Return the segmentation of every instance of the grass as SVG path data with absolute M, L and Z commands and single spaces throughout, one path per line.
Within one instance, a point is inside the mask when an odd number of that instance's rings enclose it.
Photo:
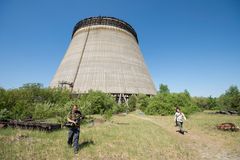
M 230 116 L 214 115 L 206 113 L 199 113 L 192 115 L 184 125 L 189 130 L 188 134 L 183 136 L 175 132 L 176 128 L 174 127 L 173 116 L 168 116 L 164 117 L 158 116 L 146 116 L 135 113 L 131 113 L 130 115 L 124 116 L 113 116 L 111 121 L 96 125 L 92 127 L 85 125 L 81 127 L 80 142 L 80 152 L 76 155 L 73 154 L 73 149 L 68 147 L 66 143 L 67 133 L 67 129 L 62 130 L 49 133 L 37 131 L 33 131 L 7 128 L 8 129 L 0 129 L 0 159 L 81 159 L 92 160 L 96 159 L 113 160 L 128 159 L 135 160 L 158 159 L 178 159 L 183 160 L 204 158 L 195 146 L 195 137 L 205 137 L 208 142 L 215 142 L 214 140 L 219 138 L 221 143 L 215 143 L 217 144 L 228 145 L 229 153 L 234 153 L 237 157 L 240 152 L 239 148 L 240 138 L 240 132 L 225 132 L 216 130 L 214 126 L 221 122 L 233 122 L 240 126 L 240 116 Z M 209 144 L 201 142 L 201 145 L 196 147 L 209 147 Z

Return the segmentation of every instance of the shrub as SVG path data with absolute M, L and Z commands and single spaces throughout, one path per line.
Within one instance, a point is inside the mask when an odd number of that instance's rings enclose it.
M 199 107 L 199 109 L 204 110 L 212 110 L 218 108 L 217 99 L 218 98 L 212 98 L 211 96 L 209 97 L 193 97 L 192 100 L 195 105 Z
M 174 114 L 176 106 L 180 107 L 183 112 L 187 115 L 197 111 L 200 111 L 206 109 L 214 109 L 218 108 L 226 110 L 237 110 L 240 114 L 240 92 L 236 86 L 232 86 L 223 94 L 219 98 L 191 97 L 190 93 L 186 90 L 181 93 L 171 93 L 166 85 L 160 84 L 160 90 L 156 96 L 149 97 L 143 94 L 133 95 L 129 98 L 127 106 L 125 103 L 117 104 L 113 96 L 99 91 L 90 91 L 86 94 L 82 94 L 79 98 L 72 98 L 69 90 L 61 89 L 44 88 L 40 83 L 30 83 L 26 84 L 19 88 L 6 90 L 0 87 L 0 110 L 2 119 L 10 118 L 13 119 L 24 119 L 27 117 L 31 116 L 36 119 L 57 118 L 59 122 L 65 121 L 67 113 L 70 111 L 73 104 L 77 104 L 84 115 L 101 114 L 107 119 L 113 114 L 124 112 L 134 111 L 137 108 L 148 114 L 167 115 Z
M 3 109 L 1 109 L 0 112 L 0 120 L 2 121 L 11 119 L 10 118 L 10 112 L 5 108 Z
M 52 108 L 52 104 L 48 103 L 36 103 L 34 106 L 34 112 L 33 110 L 32 115 L 33 119 L 46 119 L 51 117 L 52 115 L 53 110 L 52 110 L 51 106 Z
M 172 113 L 172 107 L 173 107 L 175 106 L 171 106 L 170 102 L 171 98 L 170 96 L 172 95 L 169 94 L 159 94 L 155 96 L 150 98 L 150 100 L 149 104 L 145 110 L 146 115 L 147 114 L 154 115 L 160 114 L 161 115 L 168 115 Z
M 122 104 L 114 105 L 112 109 L 113 114 L 122 113 L 123 112 L 127 112 L 128 111 L 128 107 L 127 107 L 126 103 L 120 103 Z
M 110 110 L 116 106 L 117 105 L 114 99 L 111 95 L 104 93 L 100 91 L 89 91 L 89 93 L 81 96 L 80 98 L 79 105 L 81 107 L 81 111 L 85 114 L 87 115 L 94 114 L 102 114 L 102 115 L 109 110 Z
M 112 116 L 113 112 L 110 108 L 109 110 L 106 111 L 103 116 L 105 120 L 110 120 Z
M 16 104 L 12 107 L 11 111 L 12 115 L 11 117 L 15 119 L 26 119 L 24 118 L 32 116 L 32 113 L 34 109 L 33 105 L 27 102 L 28 101 L 23 99 L 21 100 L 16 101 Z
M 142 111 L 144 112 L 147 107 L 149 103 L 150 97 L 145 95 L 146 94 L 139 94 L 137 97 L 137 102 L 136 107 Z
M 165 94 L 167 93 L 162 94 L 160 93 L 155 96 L 150 98 L 148 106 L 146 107 L 144 111 L 146 114 L 155 115 L 157 114 L 162 115 L 169 115 L 174 114 L 175 110 L 176 107 L 180 107 L 183 112 L 187 115 L 197 111 L 199 111 L 198 107 L 192 102 L 190 96 L 187 95 L 189 94 L 183 93 L 171 93 Z
M 137 97 L 134 95 L 130 96 L 130 97 L 128 101 L 128 112 L 134 111 L 136 108 L 137 101 Z

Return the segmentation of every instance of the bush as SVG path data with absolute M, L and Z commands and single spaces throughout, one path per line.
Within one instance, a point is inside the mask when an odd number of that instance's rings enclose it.
M 189 95 L 185 93 L 160 93 L 155 96 L 150 98 L 148 106 L 146 107 L 144 111 L 146 114 L 155 115 L 171 115 L 175 113 L 175 109 L 176 107 L 180 107 L 183 112 L 187 115 L 197 111 L 199 111 L 199 109 L 192 101 Z
M 69 101 L 70 99 L 70 92 L 67 90 L 44 88 L 41 84 L 37 83 L 28 83 L 30 84 L 25 84 L 21 87 L 16 89 L 5 90 L 1 88 L 0 89 L 0 109 L 7 108 L 10 113 L 10 117 L 13 119 L 24 119 L 27 117 L 33 116 L 37 118 L 44 117 L 49 117 L 49 113 L 44 110 L 44 108 L 46 109 L 46 105 L 51 104 L 51 106 L 59 105 L 63 105 Z M 42 111 L 45 113 L 40 113 Z
M 127 103 L 121 103 L 123 104 L 114 105 L 112 109 L 113 114 L 115 114 L 124 112 L 128 112 L 128 108 L 126 104 Z
M 34 106 L 34 111 L 32 113 L 32 118 L 35 119 L 46 119 L 52 117 L 52 115 L 53 109 L 51 107 L 53 106 L 49 103 L 36 103 Z
M 3 109 L 1 109 L 0 112 L 0 119 L 1 121 L 8 120 L 9 120 L 11 116 L 10 117 L 10 112 L 5 108 Z
M 109 110 L 106 111 L 103 116 L 105 120 L 110 120 L 112 116 L 113 112 L 110 108 Z
M 81 107 L 81 111 L 85 114 L 87 115 L 94 114 L 100 114 L 102 115 L 106 112 L 110 110 L 112 110 L 112 108 L 116 107 L 117 104 L 116 103 L 113 97 L 109 94 L 104 93 L 100 91 L 89 91 L 89 93 L 81 96 L 79 102 L 79 106 Z
M 27 100 L 21 99 L 23 100 L 17 100 L 15 104 L 12 108 L 11 110 L 12 116 L 10 116 L 14 119 L 24 119 L 28 117 L 32 116 L 32 112 L 34 111 L 34 107 L 33 104 L 28 103 Z
M 135 110 L 136 108 L 137 101 L 137 97 L 134 95 L 130 96 L 130 97 L 128 101 L 128 112 L 131 112 Z
M 163 115 L 167 115 L 172 114 L 172 111 L 174 106 L 172 106 L 170 102 L 171 100 L 170 94 L 159 94 L 155 96 L 150 98 L 150 100 L 149 104 L 145 110 L 145 113 L 151 115 L 158 115 L 156 114 Z
M 218 98 L 212 98 L 211 96 L 207 98 L 205 97 L 193 97 L 192 100 L 193 101 L 195 105 L 199 107 L 199 109 L 204 110 L 213 110 L 217 108 L 218 108 L 217 99 Z
M 145 95 L 146 94 L 139 94 L 137 97 L 137 101 L 136 108 L 137 108 L 144 112 L 148 105 L 150 100 L 150 97 Z
M 113 96 L 99 91 L 89 91 L 89 93 L 81 95 L 80 98 L 72 98 L 70 91 L 62 89 L 43 88 L 42 84 L 36 83 L 28 83 L 19 88 L 7 90 L 0 88 L 0 115 L 2 119 L 24 119 L 31 116 L 35 119 L 57 118 L 59 122 L 65 122 L 67 114 L 70 111 L 73 104 L 77 104 L 80 108 L 81 112 L 85 115 L 99 114 L 104 115 L 105 119 L 110 119 L 111 115 L 116 113 L 133 111 L 137 108 L 150 115 L 169 115 L 174 113 L 177 106 L 187 115 L 197 111 L 200 111 L 206 109 L 214 109 L 219 108 L 225 110 L 237 110 L 240 114 L 240 92 L 236 86 L 232 86 L 223 94 L 219 98 L 191 97 L 189 92 L 186 90 L 181 93 L 171 93 L 169 90 L 167 85 L 160 85 L 160 90 L 156 96 L 149 97 L 143 94 L 133 95 L 128 99 L 128 105 L 124 104 L 117 104 Z

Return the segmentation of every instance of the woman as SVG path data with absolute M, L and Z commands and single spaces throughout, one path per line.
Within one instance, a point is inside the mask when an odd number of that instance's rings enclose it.
M 174 118 L 174 121 L 178 123 L 177 124 L 179 128 L 179 132 L 182 134 L 184 134 L 183 125 L 183 121 L 187 119 L 186 118 L 184 114 L 184 113 L 181 112 L 180 108 L 177 108 L 176 111 Z

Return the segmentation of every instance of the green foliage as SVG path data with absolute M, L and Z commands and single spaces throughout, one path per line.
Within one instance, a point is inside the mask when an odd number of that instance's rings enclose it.
M 70 110 L 74 103 L 79 106 L 81 111 L 84 115 L 101 114 L 107 120 L 111 118 L 112 114 L 123 112 L 129 112 L 139 109 L 147 114 L 154 115 L 167 115 L 174 114 L 176 107 L 180 107 L 183 112 L 187 115 L 197 111 L 200 111 L 206 109 L 214 109 L 218 108 L 224 110 L 237 110 L 240 114 L 240 92 L 236 86 L 232 86 L 223 94 L 219 98 L 207 97 L 209 98 L 201 97 L 191 97 L 190 93 L 186 90 L 181 93 L 170 93 L 167 85 L 161 84 L 159 93 L 155 96 L 150 97 L 143 94 L 133 95 L 129 98 L 127 106 L 125 103 L 117 104 L 113 96 L 99 91 L 90 91 L 86 94 L 82 94 L 79 98 L 73 98 L 68 90 L 45 88 L 39 83 L 29 83 L 31 84 L 26 84 L 19 88 L 6 90 L 0 87 L 0 119 L 24 119 L 31 116 L 35 119 L 45 119 L 54 118 L 61 122 L 66 121 L 66 115 Z
M 0 110 L 5 108 L 7 97 L 7 92 L 4 90 L 6 89 L 0 88 Z
M 110 120 L 112 116 L 113 112 L 110 108 L 109 110 L 106 111 L 103 116 L 105 120 Z
M 212 98 L 211 96 L 207 98 L 207 109 L 211 109 L 209 110 L 217 108 L 218 104 L 217 103 L 217 98 Z
M 113 112 L 113 114 L 122 113 L 123 112 L 127 112 L 128 110 L 128 105 L 127 107 L 126 103 L 121 103 L 123 104 L 120 104 L 113 106 L 112 110 Z
M 136 106 L 137 108 L 144 112 L 148 105 L 150 100 L 150 97 L 145 95 L 146 94 L 139 94 L 137 97 L 137 101 Z
M 0 120 L 9 120 L 10 118 L 10 112 L 5 108 L 3 109 L 1 109 L 0 112 Z
M 224 94 L 219 97 L 218 102 L 219 105 L 221 109 L 229 110 L 233 110 L 238 111 L 239 114 L 240 112 L 240 94 L 239 90 L 237 86 L 230 86 L 230 87 Z
M 164 94 L 160 93 L 155 96 L 150 98 L 150 101 L 148 106 L 146 107 L 145 112 L 146 114 L 155 115 L 169 115 L 174 114 L 175 110 L 176 107 L 180 107 L 183 112 L 187 115 L 197 111 L 199 111 L 198 107 L 192 102 L 190 97 L 188 94 L 184 93 L 174 93 Z
M 128 111 L 131 112 L 135 110 L 136 108 L 137 103 L 137 99 L 136 95 L 132 95 L 132 97 L 131 95 L 128 101 Z
M 186 88 L 183 93 L 189 98 L 191 98 L 191 96 L 188 90 Z
M 70 92 L 66 90 L 55 89 L 47 88 L 43 88 L 41 84 L 37 83 L 32 83 L 28 84 L 25 84 L 21 87 L 16 89 L 6 90 L 0 88 L 0 109 L 7 108 L 7 109 L 10 113 L 10 118 L 15 119 L 23 119 L 27 117 L 32 116 L 37 118 L 48 117 L 47 113 L 45 110 L 50 103 L 53 108 L 55 107 L 53 106 L 63 105 L 68 101 L 70 100 Z M 45 113 L 41 113 L 43 115 L 37 115 L 35 114 L 40 114 L 40 111 Z
M 210 96 L 211 97 L 193 97 L 192 99 L 195 105 L 199 107 L 200 109 L 205 110 L 213 110 L 218 108 L 217 98 L 214 98 Z
M 81 110 L 84 114 L 88 115 L 93 114 L 102 114 L 102 115 L 109 110 L 111 110 L 117 105 L 114 99 L 110 94 L 106 94 L 100 91 L 94 91 L 90 90 L 88 94 L 85 94 L 80 97 L 79 103 L 78 103 L 81 108 Z
M 73 104 L 77 104 L 85 115 L 94 114 L 100 114 L 105 115 L 106 119 L 109 119 L 115 108 L 115 112 L 120 112 L 114 99 L 111 95 L 103 93 L 99 91 L 89 91 L 89 93 L 83 95 L 79 98 L 71 98 L 69 90 L 56 89 L 48 88 L 43 88 L 41 84 L 37 83 L 32 83 L 30 84 L 26 84 L 21 87 L 17 89 L 7 90 L 0 88 L 0 109 L 3 113 L 2 114 L 4 117 L 7 113 L 8 117 L 14 119 L 24 119 L 31 116 L 34 119 L 42 119 L 40 120 L 51 118 L 56 118 L 60 122 L 65 122 L 67 113 L 70 111 Z M 7 112 L 6 111 L 4 108 L 7 108 Z
M 52 107 L 54 106 L 49 103 L 36 103 L 34 106 L 34 111 L 33 109 L 32 115 L 33 119 L 44 119 L 52 117 L 53 108 L 52 110 Z
M 207 99 L 206 97 L 192 97 L 192 99 L 193 103 L 199 107 L 199 108 L 203 109 L 207 109 L 208 108 L 208 104 Z
M 159 88 L 159 93 L 163 94 L 167 94 L 171 92 L 170 91 L 167 85 L 161 84 Z

